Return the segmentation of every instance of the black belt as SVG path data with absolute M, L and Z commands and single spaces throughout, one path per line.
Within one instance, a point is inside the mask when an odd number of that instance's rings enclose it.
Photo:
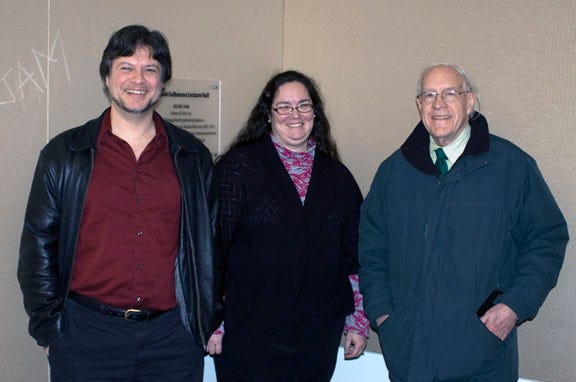
M 121 318 L 132 321 L 148 321 L 161 315 L 168 310 L 158 310 L 136 309 L 128 309 L 126 310 L 102 304 L 90 297 L 84 296 L 72 291 L 69 294 L 69 298 L 84 307 L 104 315 L 107 315 Z

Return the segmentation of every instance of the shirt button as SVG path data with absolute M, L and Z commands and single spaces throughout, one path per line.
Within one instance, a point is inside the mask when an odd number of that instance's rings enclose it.
M 142 237 L 143 235 L 143 231 L 138 231 L 137 234 L 138 237 Z
M 135 300 L 137 301 L 135 302 L 141 302 L 142 301 L 142 297 L 140 296 L 136 296 Z
M 138 263 L 137 265 L 136 263 L 136 267 L 138 270 L 142 270 L 143 268 L 143 264 Z

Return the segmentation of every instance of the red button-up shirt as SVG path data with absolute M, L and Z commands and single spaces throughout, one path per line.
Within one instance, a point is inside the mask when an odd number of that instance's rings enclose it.
M 85 201 L 70 289 L 76 292 L 96 299 L 102 303 L 122 308 L 140 308 L 166 310 L 176 306 L 175 289 L 175 262 L 179 238 L 180 210 L 180 187 L 169 149 L 169 142 L 161 120 L 158 115 L 154 114 L 156 135 L 147 146 L 137 161 L 129 144 L 112 133 L 109 110 L 104 116 L 98 138 L 94 166 Z

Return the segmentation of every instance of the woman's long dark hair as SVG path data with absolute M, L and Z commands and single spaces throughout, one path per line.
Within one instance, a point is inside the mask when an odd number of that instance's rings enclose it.
M 271 109 L 273 100 L 279 87 L 287 83 L 295 82 L 299 82 L 307 89 L 314 107 L 314 112 L 315 116 L 311 136 L 316 140 L 316 149 L 332 158 L 339 159 L 339 156 L 336 145 L 331 135 L 329 122 L 325 114 L 323 101 L 315 81 L 298 71 L 290 70 L 278 74 L 271 78 L 266 85 L 263 90 L 247 121 L 229 147 L 231 149 L 253 142 L 270 133 L 271 129 L 270 118 Z

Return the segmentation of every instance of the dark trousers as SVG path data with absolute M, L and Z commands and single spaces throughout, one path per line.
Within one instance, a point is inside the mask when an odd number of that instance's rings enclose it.
M 182 322 L 178 307 L 147 322 L 134 322 L 120 318 L 102 315 L 69 300 L 66 309 L 65 331 L 63 336 L 58 339 L 50 346 L 48 359 L 50 364 L 51 382 L 83 382 L 87 381 L 144 382 L 152 381 L 173 382 L 201 382 L 203 378 L 204 352 L 202 348 L 186 330 Z
M 324 320 L 316 318 L 310 318 L 300 322 L 287 325 L 267 332 L 251 333 L 225 333 L 223 339 L 223 352 L 214 358 L 216 369 L 218 382 L 329 382 L 335 369 L 338 349 L 344 325 L 344 318 L 332 320 Z

